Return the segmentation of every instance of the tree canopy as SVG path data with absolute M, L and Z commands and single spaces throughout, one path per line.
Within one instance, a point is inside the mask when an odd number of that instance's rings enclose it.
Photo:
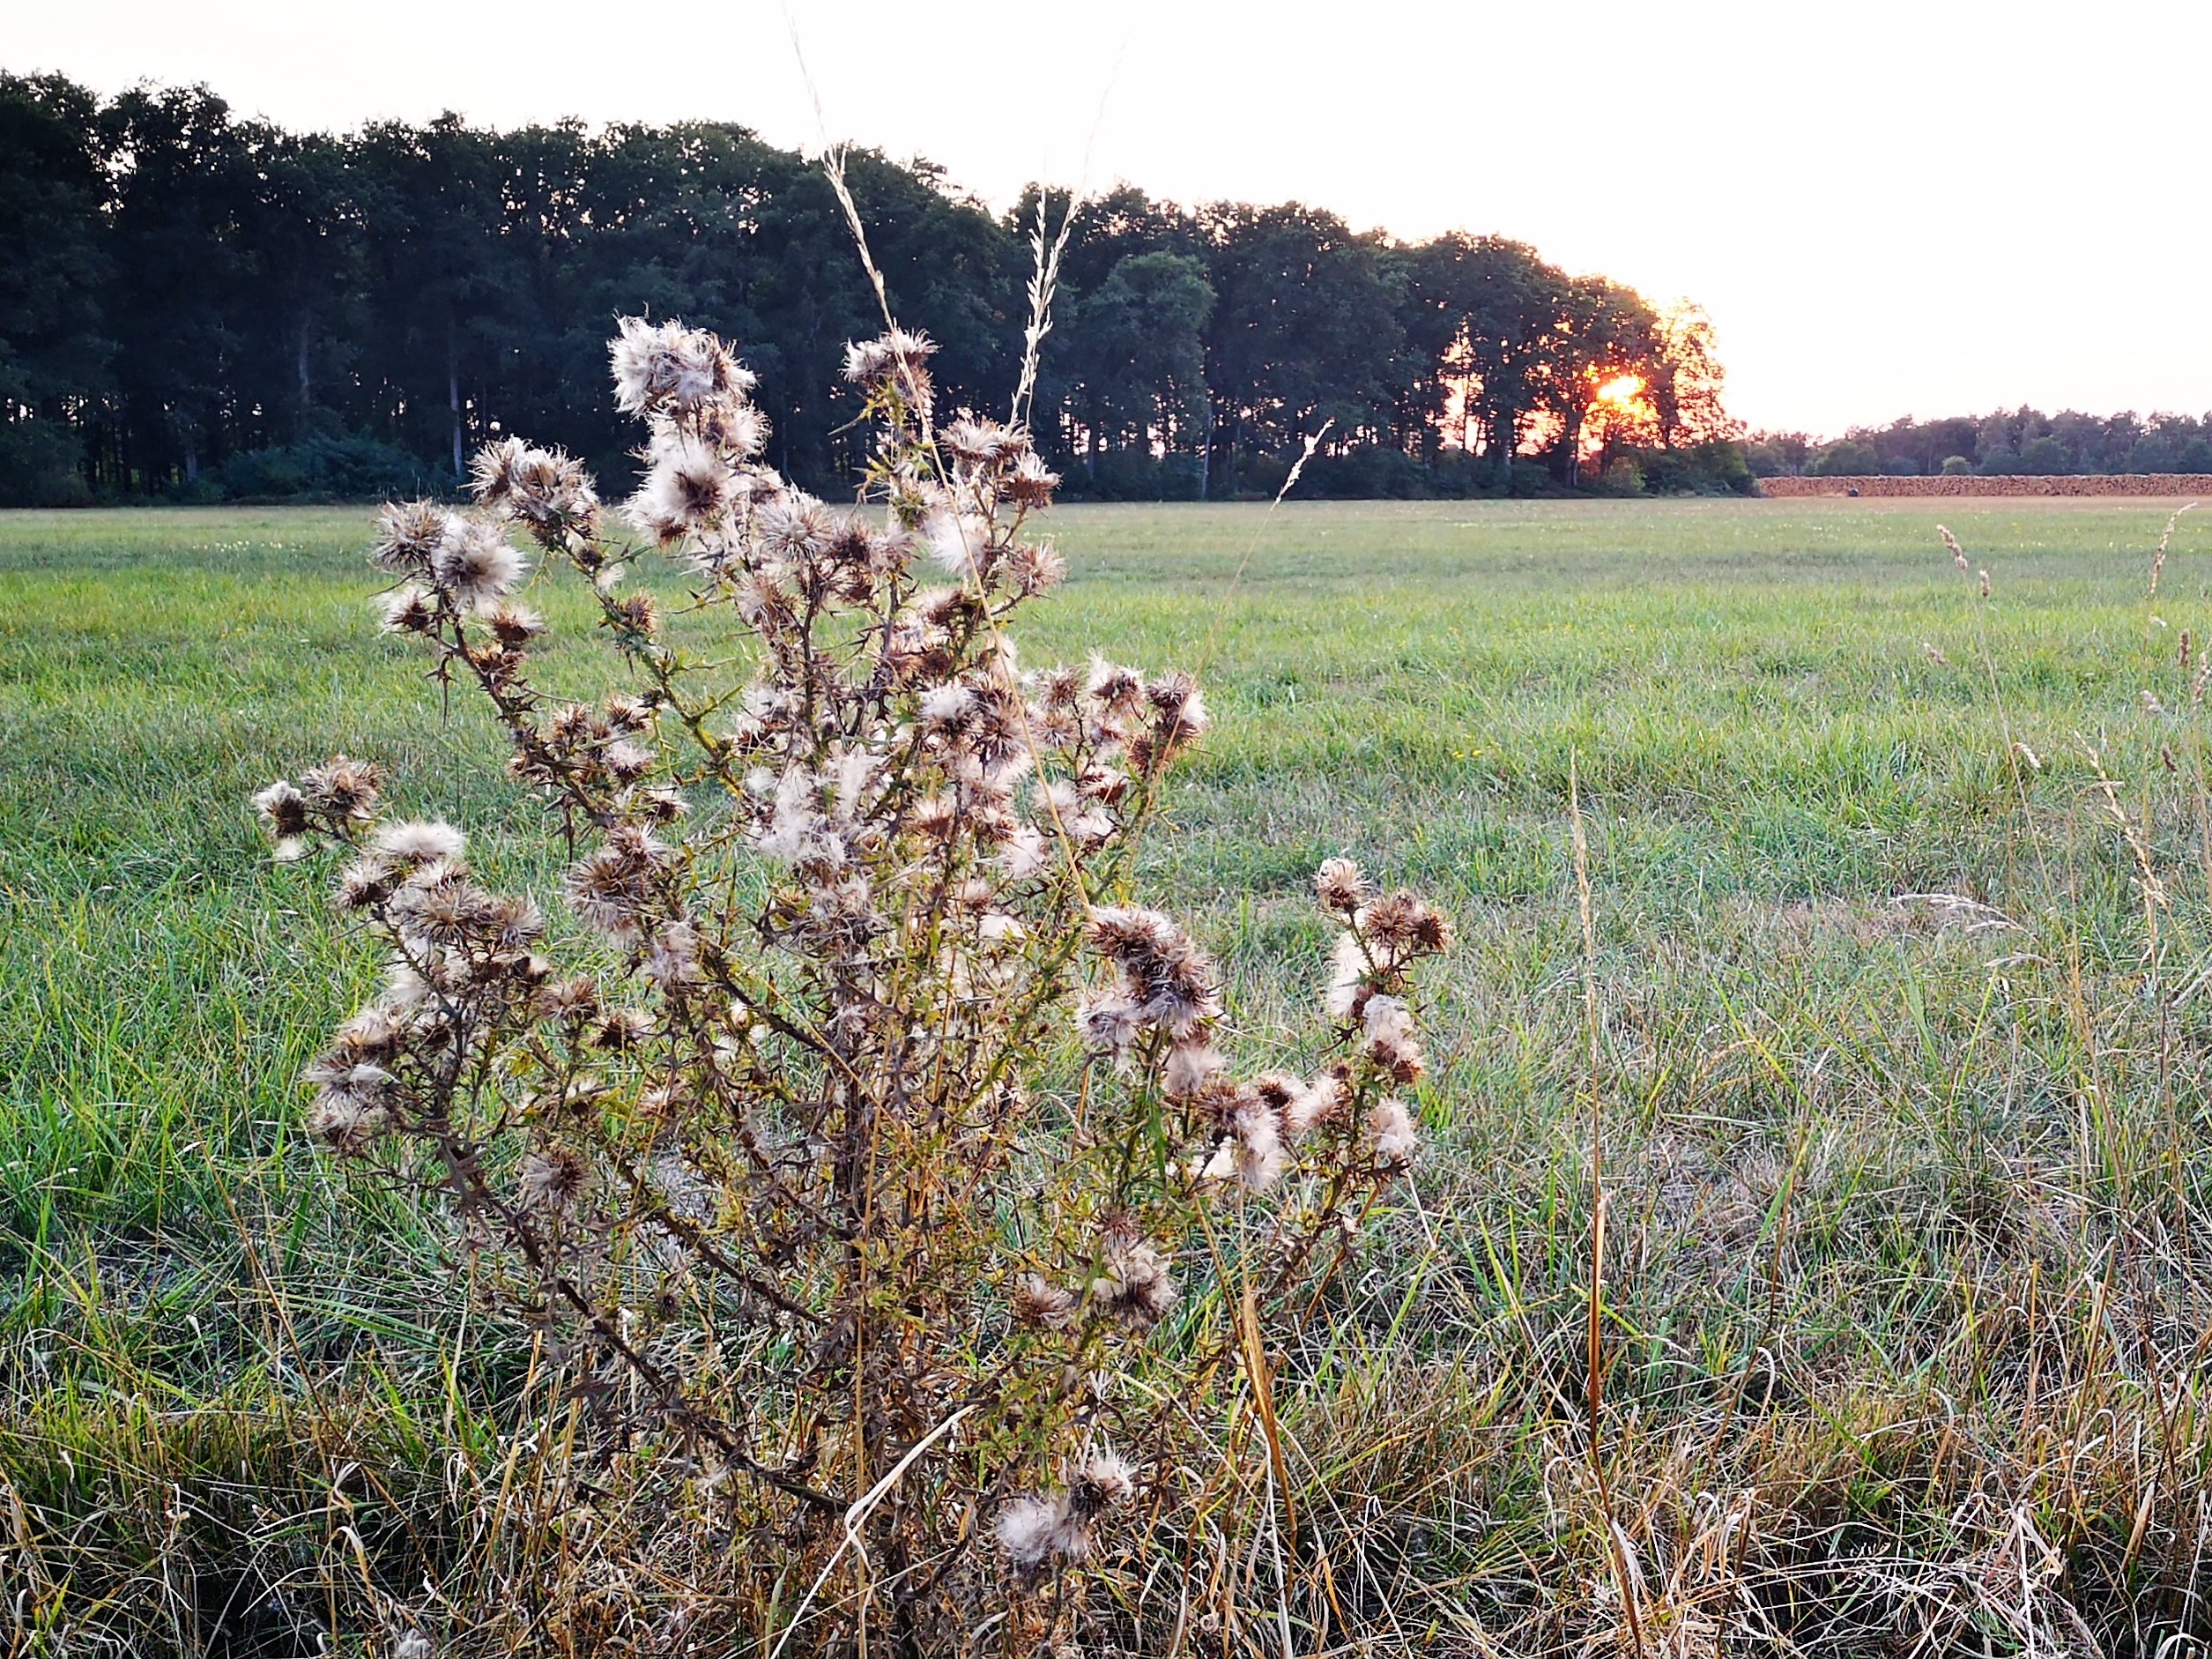
M 2212 472 L 2212 413 L 2201 417 L 2164 413 L 2141 417 L 2129 411 L 2107 417 L 2065 410 L 2052 415 L 2025 405 L 2015 410 L 1925 420 L 1904 417 L 1884 427 L 1853 427 L 1841 438 L 1823 441 L 1799 432 L 1760 432 L 1747 445 L 1748 463 L 1762 475 L 1854 476 L 2161 474 Z
M 379 123 L 349 134 L 293 133 L 238 115 L 210 89 L 139 87 L 105 100 L 58 76 L 0 78 L 0 502 L 437 491 L 451 487 L 469 450 L 518 428 L 566 445 L 612 482 L 628 476 L 625 435 L 596 390 L 616 316 L 678 316 L 739 342 L 774 425 L 769 459 L 795 480 L 824 485 L 851 465 L 853 398 L 837 381 L 844 344 L 881 325 L 835 198 L 819 167 L 732 123 L 483 129 L 450 114 L 421 126 Z M 1125 184 L 1075 209 L 1034 419 L 1039 444 L 1078 496 L 1220 497 L 1273 491 L 1311 435 L 1327 429 L 1308 479 L 1319 493 L 1411 495 L 1571 487 L 1631 473 L 1679 487 L 1742 483 L 1708 325 L 1603 278 L 1565 273 L 1519 242 L 1455 234 L 1409 246 L 1302 204 L 1172 205 Z M 853 154 L 849 177 L 901 322 L 936 338 L 943 405 L 1004 409 L 1016 376 L 1038 206 L 1056 233 L 1066 196 L 1035 186 L 1003 218 L 950 188 L 938 168 Z

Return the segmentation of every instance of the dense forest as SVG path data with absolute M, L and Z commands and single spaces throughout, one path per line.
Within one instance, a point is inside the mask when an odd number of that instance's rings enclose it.
M 1823 442 L 1802 433 L 1755 433 L 1745 447 L 1748 465 L 1755 474 L 1827 476 L 2046 475 L 2131 473 L 2212 473 L 2212 418 L 2159 413 L 2142 419 L 2129 412 L 2104 417 L 2066 410 L 2053 416 L 2026 406 L 2012 411 L 1923 420 L 1903 418 L 1884 428 L 1854 428 L 1838 440 Z
M 474 444 L 508 429 L 568 446 L 610 479 L 627 474 L 626 435 L 604 393 L 605 343 L 619 313 L 682 317 L 739 341 L 775 426 L 769 458 L 799 481 L 824 487 L 850 465 L 851 404 L 837 380 L 844 344 L 881 326 L 838 208 L 820 167 L 732 124 L 482 129 L 455 116 L 337 135 L 293 133 L 237 115 L 209 89 L 140 87 L 108 100 L 57 76 L 0 78 L 0 501 L 194 500 L 449 490 Z M 1710 326 L 1692 307 L 1663 311 L 1618 282 L 1562 272 L 1520 242 L 1458 234 L 1409 246 L 1303 205 L 1170 205 L 1125 185 L 1075 210 L 1034 423 L 1073 495 L 1222 499 L 1273 491 L 1309 435 L 1329 425 L 1305 487 L 1345 496 L 1748 487 L 1738 428 L 1726 416 Z M 1031 192 L 1002 218 L 959 194 L 933 167 L 856 153 L 849 175 L 902 322 L 933 336 L 946 406 L 1004 407 L 1016 376 L 1038 208 L 1057 234 L 1066 197 Z

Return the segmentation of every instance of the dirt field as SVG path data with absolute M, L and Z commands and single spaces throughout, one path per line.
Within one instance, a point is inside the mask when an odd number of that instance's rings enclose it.
M 2056 475 L 2021 476 L 1893 477 L 1886 476 L 1779 477 L 1759 480 L 1760 494 L 1771 497 L 1845 496 L 1877 497 L 2058 496 L 2193 497 L 2212 495 L 2212 474 L 2125 474 L 2093 476 Z

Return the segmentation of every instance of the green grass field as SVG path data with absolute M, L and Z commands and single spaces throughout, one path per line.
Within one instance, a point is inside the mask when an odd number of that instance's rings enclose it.
M 1374 1650 L 1739 1652 L 1785 1628 L 1818 1651 L 2200 1653 L 2158 1641 L 2212 1634 L 2197 1570 L 2212 1511 L 2212 1171 L 2205 1158 L 2212 943 L 2204 728 L 2182 642 L 2212 643 L 2212 522 L 2183 518 L 2155 599 L 2145 591 L 2170 502 L 1822 501 L 1068 508 L 1055 517 L 1074 575 L 1020 636 L 1028 663 L 1087 651 L 1203 673 L 1219 728 L 1185 771 L 1150 875 L 1226 957 L 1242 1044 L 1265 1054 L 1321 974 L 1305 882 L 1337 850 L 1447 901 L 1459 923 L 1422 1105 L 1432 1146 L 1362 1281 L 1372 1321 L 1333 1335 L 1294 1401 L 1303 1480 L 1385 1517 Z M 0 514 L 0 1586 L 13 1652 L 112 1628 L 151 1652 L 309 1652 L 335 1602 L 293 1590 L 343 1556 L 330 1469 L 350 1462 L 367 1563 L 405 1594 L 444 1546 L 422 1536 L 456 1502 L 446 1462 L 494 1455 L 506 1354 L 418 1290 L 437 1237 L 398 1204 L 343 1185 L 294 1129 L 296 1069 L 374 978 L 367 949 L 325 920 L 314 875 L 271 867 L 245 799 L 338 748 L 388 764 L 401 803 L 466 825 L 495 875 L 549 889 L 520 797 L 496 782 L 494 734 L 465 699 L 445 717 L 414 653 L 374 632 L 360 510 Z M 1610 1170 L 1606 1453 L 1639 1617 L 1622 1618 L 1620 1558 L 1582 1478 L 1591 1089 Z M 1600 1057 L 1588 1065 L 1570 824 L 1570 782 L 1590 830 Z M 1937 540 L 1939 510 L 1992 584 L 1985 601 Z

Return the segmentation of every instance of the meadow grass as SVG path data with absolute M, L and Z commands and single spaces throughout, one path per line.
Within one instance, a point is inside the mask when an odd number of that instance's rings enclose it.
M 1336 851 L 1448 903 L 1462 937 L 1443 979 L 1425 1163 L 1348 1284 L 1284 1363 L 1309 1537 L 1298 1565 L 1343 1636 L 1464 1651 L 1733 1652 L 1790 1639 L 1837 1651 L 2141 1651 L 2208 1632 L 2197 1565 L 2212 1514 L 2206 1120 L 2208 810 L 2193 660 L 2212 629 L 2212 565 L 2186 518 L 2154 600 L 2145 591 L 2166 507 L 2141 502 L 1904 500 L 1065 508 L 1054 519 L 1073 579 L 1021 631 L 1025 662 L 1095 645 L 1131 663 L 1199 669 L 1219 718 L 1147 859 L 1229 966 L 1243 1047 L 1266 1056 L 1321 972 L 1307 880 Z M 442 1292 L 435 1226 L 335 1175 L 296 1132 L 298 1067 L 374 979 L 367 947 L 326 924 L 312 875 L 271 867 L 244 801 L 258 785 L 339 748 L 389 765 L 402 804 L 467 825 L 494 878 L 549 890 L 555 875 L 473 702 L 444 710 L 416 654 L 374 632 L 361 510 L 262 510 L 0 515 L 0 1494 L 13 1516 L 0 1566 L 19 1647 L 109 1626 L 160 1652 L 315 1651 L 303 1631 L 345 1633 L 330 1566 L 403 1603 L 425 1571 L 490 1573 L 475 1480 L 511 1451 L 526 1350 L 481 1335 Z M 1609 1173 L 1600 1443 L 1588 1444 L 1592 1097 Z M 1588 825 L 1594 951 L 1577 919 L 1570 815 Z M 582 609 L 556 591 L 548 678 L 590 671 L 557 642 Z M 1939 513 L 1992 581 L 1986 600 L 1937 541 Z

